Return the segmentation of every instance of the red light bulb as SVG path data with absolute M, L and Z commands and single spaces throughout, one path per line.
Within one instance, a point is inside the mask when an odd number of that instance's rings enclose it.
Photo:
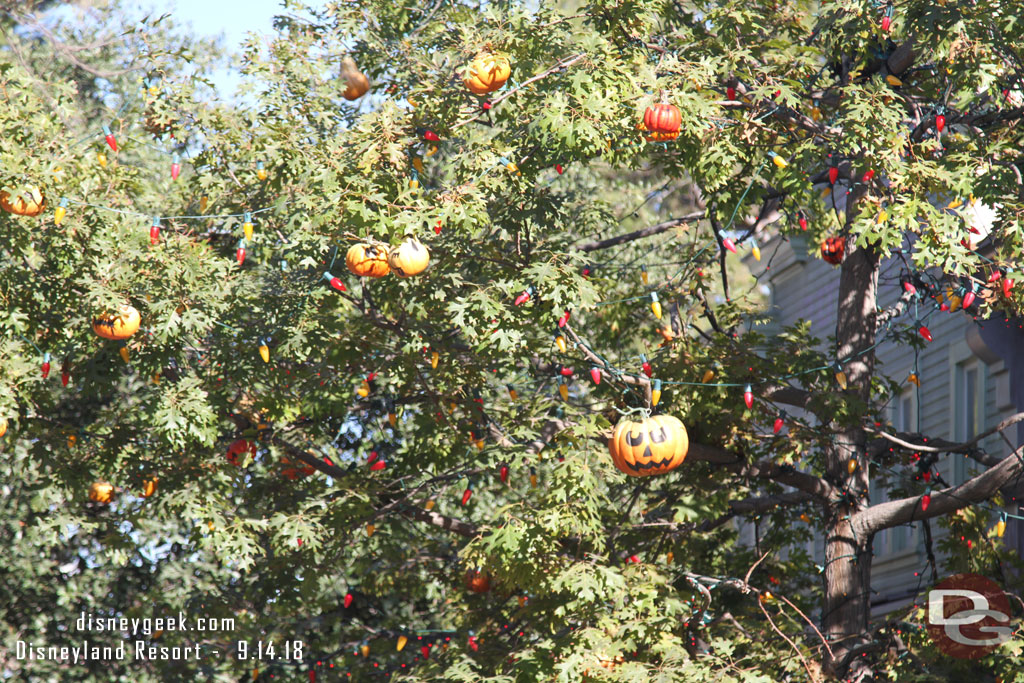
M 467 487 L 464 491 L 462 497 L 462 505 L 465 506 L 471 498 L 472 494 L 472 489 Z
M 172 159 L 170 174 L 173 181 L 178 179 L 181 169 L 178 155 L 176 153 Z
M 468 636 L 468 643 L 471 649 L 478 652 L 479 646 L 475 636 Z
M 62 371 L 61 376 L 62 386 L 66 387 L 68 385 L 70 378 L 70 373 L 66 369 Z
M 801 214 L 798 218 L 798 223 L 801 229 L 805 231 L 807 230 L 808 224 L 806 218 Z
M 386 465 L 385 460 L 378 460 L 370 465 L 370 471 L 379 471 L 385 469 Z
M 507 465 L 502 465 L 499 472 L 500 479 L 503 484 L 507 483 L 509 474 L 509 469 Z
M 566 325 L 568 321 L 570 316 L 570 310 L 565 310 L 565 311 L 558 321 L 558 328 L 562 328 Z
M 237 247 L 236 252 L 236 259 L 239 266 L 240 266 L 244 263 L 246 255 L 245 242 L 244 240 L 240 240 Z
M 927 493 L 922 496 L 921 501 L 921 508 L 922 512 L 926 512 L 931 502 L 931 495 Z
M 1002 286 L 1002 290 L 1005 297 L 1009 298 L 1014 284 L 1014 280 L 1008 278 L 1004 278 Z
M 159 243 L 160 230 L 159 223 L 159 218 L 154 218 L 150 230 L 150 235 L 151 245 L 155 245 Z
M 781 430 L 784 424 L 784 420 L 781 416 L 776 418 L 773 425 L 773 433 L 778 434 Z
M 564 170 L 563 166 L 560 164 L 556 164 L 555 167 L 556 172 L 560 175 L 563 174 Z
M 590 371 L 590 375 L 595 385 L 599 385 L 601 381 L 601 372 L 599 368 L 593 367 Z
M 736 89 L 732 86 L 728 86 L 726 90 L 727 100 L 736 100 Z
M 423 138 L 428 141 L 435 142 L 441 141 L 440 140 L 439 136 L 434 132 L 430 130 L 425 130 L 423 134 Z
M 47 379 L 50 372 L 51 366 L 49 359 L 49 354 L 44 355 L 44 360 L 41 366 L 41 372 L 43 379 Z
M 929 329 L 925 326 L 921 326 L 918 331 L 923 338 L 928 341 L 931 342 L 933 339 L 932 335 Z
M 737 251 L 736 247 L 732 240 L 728 238 L 724 238 L 722 241 L 722 246 L 726 249 L 735 254 Z
M 830 184 L 834 185 L 838 178 L 839 173 L 839 169 L 835 166 L 831 166 L 828 170 L 828 176 Z
M 369 464 L 374 462 L 378 457 L 378 453 L 374 450 L 369 453 L 369 454 L 367 458 L 367 463 Z
M 869 169 L 869 170 L 865 172 L 862 178 L 862 182 L 866 183 L 870 183 L 875 174 L 875 172 L 873 169 Z
M 752 408 L 753 398 L 752 389 L 751 385 L 747 384 L 744 390 L 743 397 L 745 405 L 748 409 Z
M 353 602 L 354 598 L 351 592 L 347 592 L 344 598 L 343 604 L 346 609 L 350 607 Z
M 652 376 L 653 372 L 649 362 L 645 361 L 642 364 L 642 369 L 644 373 L 650 378 Z
M 104 125 L 103 130 L 105 136 L 105 140 L 108 145 L 114 152 L 118 151 L 117 143 L 115 138 L 108 126 Z
M 976 295 L 972 288 L 972 289 L 966 292 L 963 298 L 962 307 L 966 309 L 972 305 L 976 299 Z
M 888 32 L 890 28 L 891 24 L 891 18 L 887 15 L 882 17 L 881 24 L 881 30 L 884 32 Z
M 905 281 L 903 284 L 905 291 L 913 295 L 917 291 L 915 286 L 911 283 L 909 281 Z
M 935 126 L 938 133 L 941 133 L 944 129 L 946 121 L 946 117 L 940 114 L 936 116 L 935 121 Z
M 421 652 L 424 659 L 429 659 L 430 649 L 429 645 L 425 645 L 421 647 Z

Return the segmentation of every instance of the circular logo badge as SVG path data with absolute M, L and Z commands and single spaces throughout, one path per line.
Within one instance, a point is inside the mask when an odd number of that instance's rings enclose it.
M 961 659 L 977 659 L 989 653 L 1011 638 L 1013 630 L 1010 624 L 1010 606 L 1008 597 L 998 584 L 981 575 L 966 573 L 952 576 L 935 585 L 929 592 L 926 619 L 929 634 L 939 649 L 947 655 Z

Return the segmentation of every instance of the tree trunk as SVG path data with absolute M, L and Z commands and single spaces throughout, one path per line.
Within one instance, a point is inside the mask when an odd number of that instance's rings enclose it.
M 846 257 L 841 270 L 836 330 L 837 356 L 848 379 L 846 395 L 853 414 L 832 425 L 836 439 L 825 451 L 826 479 L 836 487 L 839 497 L 826 503 L 825 565 L 823 573 L 825 596 L 821 627 L 833 650 L 833 658 L 825 663 L 827 669 L 838 673 L 851 650 L 867 642 L 870 607 L 871 537 L 864 534 L 857 535 L 849 519 L 868 505 L 868 474 L 865 454 L 866 434 L 860 426 L 867 417 L 861 413 L 868 403 L 875 362 L 876 301 L 879 258 L 873 250 L 856 248 L 848 236 Z M 848 225 L 854 214 L 855 200 L 847 204 Z M 856 460 L 856 468 L 851 472 L 850 459 Z

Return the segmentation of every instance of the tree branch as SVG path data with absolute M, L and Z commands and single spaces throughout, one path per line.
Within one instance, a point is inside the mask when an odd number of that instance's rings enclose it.
M 588 242 L 576 247 L 579 251 L 588 252 L 604 249 L 628 242 L 663 233 L 681 224 L 704 217 L 705 211 L 698 211 L 645 228 L 607 239 Z
M 851 523 L 859 534 L 869 535 L 879 531 L 915 521 L 941 516 L 989 498 L 1013 478 L 1024 471 L 1024 447 L 1020 447 L 993 467 L 973 477 L 961 485 L 931 492 L 931 503 L 925 511 L 920 510 L 922 496 L 918 495 L 875 505 L 856 513 L 851 519 Z

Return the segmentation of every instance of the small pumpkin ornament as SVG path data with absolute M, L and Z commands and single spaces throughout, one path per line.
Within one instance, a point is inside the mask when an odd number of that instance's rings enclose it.
M 506 56 L 487 52 L 483 52 L 476 56 L 466 67 L 464 73 L 464 83 L 471 92 L 477 95 L 485 95 L 501 88 L 509 78 L 511 70 L 509 60 Z
M 668 102 L 666 97 L 663 93 L 661 102 L 646 108 L 643 119 L 643 126 L 657 139 L 665 140 L 678 138 L 681 121 L 681 114 L 678 108 Z
M 0 208 L 7 212 L 15 215 L 32 217 L 37 216 L 45 210 L 45 198 L 38 187 L 28 186 L 19 194 L 12 198 L 8 192 L 0 192 Z
M 420 274 L 426 269 L 429 263 L 429 249 L 415 238 L 410 237 L 389 252 L 388 263 L 391 269 L 400 277 L 408 277 Z
M 845 238 L 833 236 L 823 241 L 820 248 L 822 257 L 826 262 L 834 265 L 838 265 L 843 261 L 845 250 Z
M 346 82 L 347 86 L 345 90 L 342 94 L 346 99 L 351 101 L 360 98 L 369 91 L 370 85 L 369 81 L 366 75 L 359 70 L 353 59 L 349 57 L 345 57 L 342 61 L 341 66 L 341 76 Z
M 684 425 L 675 417 L 668 415 L 660 415 L 636 421 L 624 418 L 616 425 L 609 443 L 609 450 L 614 464 L 621 471 L 631 476 L 649 476 L 667 473 L 682 464 L 688 452 L 688 437 Z
M 364 243 L 358 243 L 349 248 L 346 254 L 346 265 L 350 272 L 358 276 L 383 277 L 391 271 L 388 262 L 389 251 L 386 246 L 372 245 Z
M 100 337 L 112 340 L 126 340 L 138 331 L 141 319 L 139 312 L 133 307 L 129 305 L 123 305 L 117 313 L 107 312 L 101 314 L 92 321 L 92 329 Z
M 466 575 L 465 580 L 468 589 L 475 593 L 488 593 L 491 587 L 491 580 L 490 575 L 479 570 L 470 570 Z
M 147 498 L 151 496 L 157 491 L 158 477 L 152 477 L 145 480 L 143 484 L 143 488 L 142 495 Z
M 105 481 L 97 481 L 90 486 L 88 494 L 89 499 L 95 502 L 103 504 L 108 504 L 112 502 L 114 495 L 114 489 L 113 485 Z

